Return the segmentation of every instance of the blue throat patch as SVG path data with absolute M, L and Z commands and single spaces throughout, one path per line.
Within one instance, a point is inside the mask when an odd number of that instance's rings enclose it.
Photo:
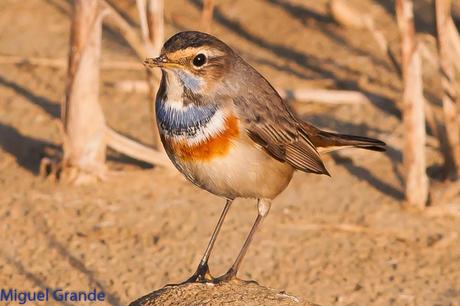
M 184 86 L 190 90 L 194 92 L 201 90 L 201 88 L 203 84 L 202 79 L 198 77 L 188 73 L 181 70 L 178 70 L 175 72 Z
M 197 133 L 198 130 L 209 122 L 217 110 L 217 105 L 213 104 L 210 104 L 198 106 L 193 104 L 186 106 L 183 110 L 170 107 L 167 104 L 162 98 L 158 98 L 156 104 L 156 114 L 159 126 L 164 133 L 170 136 L 178 135 L 193 136 Z

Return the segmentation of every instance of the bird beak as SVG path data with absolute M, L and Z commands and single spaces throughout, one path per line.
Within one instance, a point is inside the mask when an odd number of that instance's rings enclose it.
M 160 68 L 164 67 L 168 67 L 177 66 L 177 64 L 176 64 L 167 58 L 166 55 L 163 54 L 156 58 L 146 58 L 144 61 L 144 65 L 147 67 L 151 68 L 158 67 Z

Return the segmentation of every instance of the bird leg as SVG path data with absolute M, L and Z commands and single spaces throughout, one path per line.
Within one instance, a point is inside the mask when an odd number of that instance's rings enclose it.
M 211 238 L 200 262 L 195 273 L 188 279 L 183 283 L 198 282 L 204 282 L 209 281 L 213 279 L 210 273 L 208 265 L 208 261 L 215 242 L 223 223 L 229 209 L 233 201 L 232 199 L 227 199 L 225 206 L 223 210 L 216 226 L 212 234 Z
M 231 280 L 235 278 L 242 261 L 246 253 L 255 233 L 263 220 L 268 213 L 270 209 L 271 205 L 271 201 L 266 199 L 258 199 L 258 214 L 256 219 L 242 247 L 238 256 L 233 264 L 229 270 L 223 275 L 213 280 L 216 283 L 223 282 Z

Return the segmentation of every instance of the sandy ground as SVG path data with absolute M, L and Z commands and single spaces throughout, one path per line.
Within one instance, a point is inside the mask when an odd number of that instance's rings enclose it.
M 326 14 L 326 1 L 241 1 L 219 0 L 213 32 L 232 46 L 277 87 L 322 87 L 360 90 L 374 99 L 372 104 L 360 106 L 296 106 L 306 119 L 324 128 L 345 132 L 378 137 L 389 143 L 387 154 L 352 150 L 324 158 L 333 178 L 297 173 L 287 190 L 276 199 L 271 212 L 251 248 L 239 274 L 242 279 L 254 279 L 267 286 L 302 296 L 322 305 L 460 305 L 460 222 L 452 217 L 434 217 L 403 209 L 402 167 L 401 162 L 402 130 L 397 102 L 400 97 L 401 82 L 368 33 L 339 27 Z M 60 287 L 70 291 L 97 288 L 109 295 L 105 305 L 123 305 L 165 284 L 183 280 L 194 271 L 223 206 L 223 200 L 194 187 L 178 174 L 139 163 L 110 152 L 108 164 L 115 174 L 106 182 L 90 186 L 76 187 L 45 180 L 38 175 L 38 164 L 46 148 L 56 149 L 61 143 L 56 119 L 64 92 L 65 70 L 41 67 L 0 65 L 0 288 L 17 288 L 23 290 Z M 2 0 L 0 4 L 0 53 L 32 57 L 65 58 L 67 54 L 69 22 L 67 2 L 59 0 Z M 147 101 L 145 94 L 121 93 L 104 84 L 117 80 L 142 79 L 145 72 L 103 70 L 101 84 L 101 101 L 110 126 L 147 144 L 151 139 Z M 210 263 L 212 274 L 224 273 L 235 257 L 256 215 L 255 201 L 238 200 L 227 218 Z M 198 1 L 166 1 L 166 28 L 168 36 L 180 30 L 198 28 L 200 17 Z M 359 3 L 376 18 L 395 49 L 398 39 L 390 3 L 366 1 Z M 103 43 L 103 60 L 137 60 L 119 36 L 106 30 Z M 438 181 L 441 161 L 434 138 L 428 137 L 429 172 L 434 183 Z M 434 75 L 435 68 L 426 65 L 427 96 L 434 107 L 439 108 L 439 85 Z M 118 1 L 135 25 L 137 18 L 134 1 Z M 419 23 L 421 30 L 428 29 L 428 22 L 422 18 Z M 433 40 L 426 37 L 429 47 L 433 47 Z

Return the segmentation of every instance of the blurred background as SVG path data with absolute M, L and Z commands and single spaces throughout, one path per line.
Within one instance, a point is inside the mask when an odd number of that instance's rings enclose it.
M 106 305 L 123 305 L 165 284 L 181 282 L 195 271 L 225 201 L 191 185 L 166 162 L 152 127 L 152 102 L 159 75 L 144 70 L 143 57 L 156 56 L 164 40 L 180 30 L 206 30 L 227 43 L 274 85 L 303 119 L 327 130 L 379 138 L 389 144 L 386 154 L 346 149 L 323 157 L 332 177 L 296 173 L 289 187 L 276 199 L 239 272 L 239 277 L 297 295 L 323 305 L 460 305 L 460 187 L 457 180 L 460 155 L 458 105 L 459 40 L 455 24 L 460 25 L 460 1 L 436 1 L 436 5 L 444 5 L 444 11 L 427 0 L 414 0 L 414 23 L 394 10 L 411 11 L 411 1 L 357 0 L 341 1 L 319 0 L 221 0 L 207 1 L 191 0 L 145 1 L 126 0 L 94 1 L 38 0 L 1 0 L 0 13 L 0 288 L 88 290 L 95 287 L 107 293 Z M 211 274 L 220 275 L 231 265 L 256 215 L 256 201 L 238 199 L 227 217 L 210 262 Z M 99 138 L 101 149 L 89 170 L 78 164 L 86 155 L 77 146 Z M 80 103 L 76 93 L 91 85 L 90 104 Z M 74 7 L 85 8 L 88 16 L 75 14 Z M 67 117 L 61 114 L 62 105 L 66 105 Z M 92 81 L 86 84 L 78 75 Z

